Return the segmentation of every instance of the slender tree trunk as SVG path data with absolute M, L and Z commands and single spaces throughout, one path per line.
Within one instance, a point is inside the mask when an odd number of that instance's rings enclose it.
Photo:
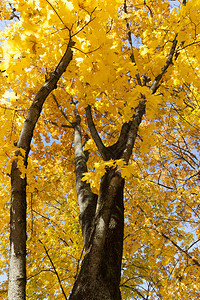
M 15 158 L 12 164 L 11 175 L 11 197 L 10 220 L 10 253 L 8 287 L 8 300 L 24 300 L 26 297 L 26 176 L 24 179 L 17 164 L 18 158 Z M 37 93 L 33 102 L 29 110 L 28 115 L 23 125 L 17 145 L 17 147 L 25 150 L 24 165 L 27 166 L 27 161 L 34 129 L 42 110 L 43 104 L 50 93 L 57 87 L 57 83 L 61 76 L 64 72 L 72 59 L 72 52 L 71 48 L 74 44 L 70 39 L 65 53 L 59 63 L 50 77 Z M 15 154 L 17 157 L 22 156 L 20 149 Z
M 12 166 L 11 179 L 12 190 L 11 191 L 11 197 L 10 220 L 10 260 L 9 279 L 9 283 L 10 287 L 8 290 L 8 299 L 12 299 L 19 300 L 25 299 L 26 275 L 26 178 L 23 179 L 19 176 L 21 175 L 19 170 L 17 167 L 17 161 L 15 160 Z

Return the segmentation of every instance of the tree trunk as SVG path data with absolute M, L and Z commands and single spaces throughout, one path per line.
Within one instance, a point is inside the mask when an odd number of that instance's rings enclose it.
M 80 220 L 85 246 L 86 253 L 82 263 L 80 272 L 76 280 L 70 296 L 69 300 L 105 300 L 121 300 L 120 285 L 123 244 L 124 222 L 124 205 L 123 201 L 124 185 L 124 181 L 119 170 L 112 168 L 107 168 L 104 176 L 102 177 L 100 187 L 98 198 L 93 194 L 88 183 L 82 181 L 83 174 L 87 171 L 87 160 L 84 154 L 81 139 L 81 126 L 80 128 L 81 119 L 76 108 L 75 112 L 76 122 L 74 129 L 74 144 L 75 156 L 76 186 L 77 194 L 80 210 Z M 86 109 L 86 115 L 89 129 L 100 153 L 104 161 L 122 158 L 128 164 L 135 141 L 140 123 L 145 112 L 145 101 L 141 101 L 136 109 L 132 119 L 129 123 L 125 123 L 122 127 L 118 141 L 113 145 L 109 147 L 105 147 L 97 131 L 93 119 L 90 105 Z
M 119 287 L 121 275 L 121 267 L 123 244 L 124 218 L 123 193 L 124 187 L 124 181 L 119 174 L 116 173 L 114 169 L 109 169 L 102 179 L 97 205 L 97 209 L 94 226 L 91 235 L 90 243 L 82 264 L 81 269 L 73 288 L 70 298 L 70 300 L 76 300 L 80 299 L 85 300 L 99 300 L 107 299 L 114 300 L 121 300 L 121 295 Z
M 8 288 L 8 300 L 24 300 L 26 297 L 26 177 L 22 179 L 22 175 L 17 164 L 18 158 L 15 158 L 12 164 L 11 175 L 11 197 L 10 220 L 10 258 L 9 265 Z M 57 87 L 57 82 L 65 71 L 72 59 L 72 52 L 71 48 L 74 44 L 71 39 L 63 56 L 54 71 L 46 82 L 37 93 L 33 102 L 29 110 L 28 115 L 23 125 L 17 145 L 18 148 L 25 150 L 24 165 L 27 166 L 27 161 L 34 129 L 41 112 L 44 103 L 49 94 Z M 22 150 L 18 149 L 15 154 L 17 157 L 22 156 Z
M 12 166 L 11 179 L 12 190 L 11 191 L 11 197 L 10 220 L 10 259 L 9 280 L 8 299 L 22 300 L 26 298 L 25 292 L 26 282 L 26 178 L 22 179 L 20 176 L 20 172 L 17 166 L 17 160 L 15 160 Z

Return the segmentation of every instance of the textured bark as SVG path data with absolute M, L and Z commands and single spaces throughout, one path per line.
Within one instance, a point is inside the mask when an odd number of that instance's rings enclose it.
M 124 182 L 120 175 L 116 173 L 113 169 L 109 169 L 102 179 L 101 184 L 100 191 L 97 204 L 97 208 L 94 225 L 89 247 L 84 258 L 79 275 L 74 285 L 71 295 L 69 299 L 74 300 L 82 299 L 99 300 L 107 299 L 118 300 L 122 299 L 119 287 L 121 275 L 121 267 L 123 244 L 124 218 L 123 196 Z
M 26 298 L 26 178 L 21 178 L 21 173 L 17 165 L 17 158 L 12 162 L 11 177 L 11 197 L 10 220 L 10 250 L 9 273 L 8 296 L 8 300 L 22 300 Z M 32 139 L 35 126 L 39 117 L 45 100 L 52 90 L 54 90 L 59 79 L 66 69 L 72 59 L 72 52 L 71 47 L 73 43 L 71 40 L 64 55 L 55 70 L 50 77 L 37 93 L 33 102 L 29 110 L 28 115 L 24 123 L 17 146 L 17 147 L 25 150 L 24 164 L 27 166 L 27 160 L 30 149 L 30 144 Z M 15 153 L 16 157 L 22 155 L 20 149 Z
M 108 168 L 105 175 L 102 177 L 97 202 L 94 195 L 91 191 L 90 186 L 81 180 L 84 172 L 87 172 L 87 162 L 82 147 L 81 136 L 80 117 L 76 109 L 76 119 L 77 123 L 74 128 L 75 134 L 75 140 L 74 144 L 75 150 L 76 182 L 77 195 L 80 208 L 80 220 L 85 244 L 86 254 L 83 261 L 80 272 L 76 280 L 71 294 L 69 300 L 76 300 L 80 299 L 85 300 L 101 300 L 105 299 L 112 300 L 121 300 L 120 286 L 121 270 L 121 266 L 123 247 L 124 217 L 124 205 L 123 201 L 124 185 L 124 180 L 121 176 L 120 172 L 112 168 Z M 97 131 L 92 118 L 91 106 L 86 107 L 86 114 L 89 128 L 92 136 L 103 159 L 105 160 L 123 158 L 127 164 L 130 158 L 137 134 L 140 123 L 145 112 L 145 101 L 141 101 L 136 109 L 132 119 L 129 123 L 125 123 L 122 127 L 118 142 L 109 147 L 105 147 Z
M 11 187 L 12 185 L 11 194 L 10 222 L 10 254 L 9 273 L 9 277 L 8 300 L 18 300 L 25 299 L 26 275 L 26 178 L 23 179 L 19 176 L 21 175 L 19 170 L 17 167 L 17 160 L 15 160 L 12 165 L 11 178 Z
M 75 160 L 76 182 L 76 188 L 78 201 L 80 210 L 80 214 L 79 219 L 82 230 L 82 234 L 84 239 L 85 249 L 88 249 L 95 214 L 97 201 L 97 195 L 93 194 L 88 183 L 82 181 L 82 177 L 85 172 L 87 172 L 87 159 L 83 151 L 82 146 L 82 141 L 80 123 L 80 117 L 78 114 L 77 110 L 75 110 L 76 121 L 76 125 L 74 127 L 74 144 Z
M 81 224 L 87 251 L 82 264 L 80 272 L 75 282 L 70 298 L 70 300 L 99 300 L 120 300 L 121 296 L 119 287 L 121 274 L 121 265 L 123 245 L 124 215 L 123 199 L 124 181 L 121 176 L 119 171 L 112 169 L 108 169 L 101 182 L 97 203 L 91 199 L 90 187 L 81 181 L 82 175 L 87 169 L 86 161 L 81 154 L 82 148 L 81 140 L 79 146 L 79 152 L 76 148 L 79 143 L 75 143 L 75 156 L 77 183 L 77 192 L 81 214 Z M 88 126 L 93 139 L 103 160 L 118 159 L 123 158 L 127 165 L 132 153 L 140 124 L 145 113 L 146 103 L 145 95 L 141 95 L 141 101 L 135 109 L 135 112 L 130 121 L 123 124 L 118 141 L 113 145 L 106 147 L 103 142 L 95 126 L 92 115 L 91 106 L 86 107 L 86 114 Z M 170 52 L 165 64 L 161 70 L 161 72 L 153 81 L 150 90 L 153 94 L 156 92 L 163 76 L 173 62 L 173 58 L 176 52 L 177 42 L 177 35 L 175 35 Z M 129 23 L 127 25 L 129 42 L 132 49 L 132 43 Z M 85 228 L 90 228 L 89 233 L 89 237 L 85 239 L 86 233 Z M 140 75 L 137 74 L 138 85 L 142 85 Z M 132 51 L 131 59 L 135 64 L 133 51 Z M 79 138 L 80 136 L 80 127 L 75 132 L 75 136 L 79 130 Z M 124 1 L 124 9 L 127 10 L 126 1 Z

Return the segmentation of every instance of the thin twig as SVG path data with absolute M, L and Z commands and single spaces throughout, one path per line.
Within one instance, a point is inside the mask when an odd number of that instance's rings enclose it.
M 126 25 L 128 32 L 127 31 L 128 39 L 131 49 L 131 55 L 130 57 L 132 62 L 136 65 L 135 57 L 134 55 L 133 48 L 133 44 L 132 39 L 130 26 L 129 22 L 127 18 L 125 18 L 126 21 Z M 137 81 L 140 86 L 142 85 L 142 84 L 139 73 L 137 73 L 136 76 Z M 124 11 L 127 15 L 128 14 L 127 7 L 127 5 L 126 0 L 124 0 Z
M 72 123 L 67 116 L 63 110 L 61 106 L 58 102 L 55 95 L 52 93 L 53 98 L 57 105 L 62 114 L 67 121 L 72 125 Z
M 86 55 L 87 55 L 96 51 L 100 49 L 102 47 L 100 46 L 97 48 L 93 50 L 86 52 L 83 51 L 78 48 L 73 46 L 72 48 L 77 50 Z
M 197 243 L 200 241 L 200 239 L 198 239 L 198 240 L 194 242 L 188 247 L 187 251 Z
M 84 28 L 92 22 L 96 17 L 92 18 L 92 14 L 93 14 L 97 7 L 95 7 L 91 13 L 86 12 L 89 14 L 90 18 L 90 20 L 82 27 L 76 32 L 70 37 L 72 37 L 76 35 L 81 32 Z
M 153 14 L 151 8 L 147 5 L 145 0 L 144 0 L 144 4 L 148 9 L 150 13 L 150 16 L 153 17 Z
M 56 127 L 69 128 L 73 128 L 73 126 L 71 125 L 62 124 L 60 125 L 57 123 L 56 122 L 45 119 L 44 118 L 44 122 L 47 122 L 52 124 L 53 125 L 58 126 Z
M 6 107 L 0 105 L 0 108 L 7 110 L 12 110 L 16 112 L 20 111 L 24 111 L 22 112 L 29 110 L 27 108 L 25 109 L 18 109 L 14 108 Z
M 41 240 L 38 241 L 43 245 L 43 246 L 47 256 L 53 268 L 56 275 L 61 289 L 65 299 L 67 300 L 67 297 L 65 293 L 62 285 L 61 280 L 58 273 L 52 260 L 47 249 Z
M 85 24 L 85 25 L 76 32 L 73 34 L 72 33 L 72 37 L 73 37 L 79 33 L 88 25 L 90 24 L 88 23 L 91 23 L 95 18 L 95 17 L 91 19 Z
M 66 25 L 56 10 L 52 4 L 47 0 L 46 1 L 51 7 L 58 17 L 62 23 L 65 27 L 67 30 L 68 28 L 68 30 L 70 34 L 70 30 Z

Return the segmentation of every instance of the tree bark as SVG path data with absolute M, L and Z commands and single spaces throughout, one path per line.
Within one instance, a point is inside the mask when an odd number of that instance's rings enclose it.
M 90 185 L 82 181 L 82 176 L 87 170 L 87 161 L 84 155 L 81 138 L 80 117 L 76 109 L 76 124 L 74 128 L 75 138 L 74 144 L 75 156 L 76 182 L 77 195 L 80 209 L 80 222 L 84 238 L 86 253 L 78 276 L 73 287 L 69 300 L 101 300 L 105 299 L 110 300 L 121 300 L 120 285 L 124 227 L 124 203 L 123 199 L 124 191 L 124 179 L 122 178 L 119 170 L 112 168 L 108 168 L 104 176 L 102 177 L 97 202 L 95 195 L 91 193 Z M 88 124 L 92 136 L 103 159 L 106 160 L 123 158 L 127 164 L 130 158 L 137 134 L 138 129 L 145 111 L 145 101 L 141 101 L 136 109 L 132 119 L 129 123 L 125 123 L 122 127 L 120 135 L 117 143 L 109 147 L 105 147 L 97 131 L 92 118 L 91 108 L 89 105 L 86 109 Z
M 86 160 L 82 160 L 80 155 L 78 160 L 76 154 L 75 155 L 76 173 L 78 185 L 77 186 L 77 193 L 81 214 L 81 223 L 82 231 L 85 232 L 84 228 L 90 228 L 88 238 L 84 237 L 86 252 L 81 268 L 80 272 L 76 280 L 69 300 L 101 300 L 105 299 L 110 300 L 121 300 L 121 295 L 119 287 L 121 274 L 121 265 L 123 245 L 124 215 L 123 197 L 124 187 L 124 180 L 121 176 L 120 172 L 111 168 L 107 170 L 101 181 L 100 189 L 97 201 L 92 201 L 90 186 L 86 186 L 81 180 L 83 173 L 80 167 L 80 160 L 81 162 L 82 170 L 87 170 Z M 132 153 L 140 124 L 145 113 L 146 105 L 146 96 L 141 94 L 141 100 L 136 108 L 131 120 L 127 123 L 123 123 L 118 141 L 113 145 L 106 147 L 103 142 L 95 126 L 93 119 L 90 104 L 86 109 L 86 116 L 89 129 L 92 137 L 102 158 L 104 161 L 122 159 L 123 159 L 127 165 Z M 177 33 L 172 43 L 171 49 L 165 64 L 162 68 L 160 74 L 153 80 L 149 89 L 153 95 L 158 89 L 163 76 L 167 71 L 169 66 L 173 64 L 173 58 L 176 53 L 177 41 Z M 130 27 L 127 22 L 128 38 L 132 48 L 132 44 Z M 81 154 L 82 148 L 80 130 L 79 126 L 79 151 Z M 142 86 L 140 75 L 136 75 L 138 84 Z M 132 49 L 131 60 L 135 63 L 133 51 Z M 124 2 L 124 10 L 127 12 L 126 0 Z M 75 142 L 75 153 L 79 153 L 76 150 L 77 145 Z M 75 135 L 78 133 L 75 129 Z
M 11 176 L 11 197 L 10 220 L 10 250 L 9 273 L 8 300 L 18 300 L 25 299 L 26 279 L 26 178 L 21 178 L 21 174 L 17 166 L 17 160 L 15 160 L 12 165 Z
M 84 258 L 81 268 L 81 270 L 75 283 L 69 300 L 76 300 L 80 299 L 87 300 L 101 300 L 105 299 L 114 300 L 121 300 L 121 295 L 119 287 L 121 275 L 121 267 L 123 244 L 124 218 L 123 193 L 124 187 L 124 181 L 119 174 L 112 169 L 109 169 L 102 179 L 97 203 L 96 214 L 92 232 L 91 235 L 89 247 Z
M 97 199 L 97 195 L 93 194 L 91 190 L 90 185 L 82 180 L 83 175 L 87 170 L 87 159 L 83 151 L 82 146 L 82 142 L 80 122 L 81 120 L 77 110 L 75 110 L 76 123 L 74 127 L 74 144 L 75 160 L 76 182 L 76 188 L 78 201 L 79 205 L 80 213 L 79 219 L 82 231 L 84 241 L 85 249 L 88 250 L 91 234 L 96 209 Z
M 17 158 L 12 162 L 11 177 L 11 196 L 10 219 L 10 253 L 8 285 L 8 300 L 24 300 L 26 297 L 26 175 L 23 179 L 17 163 L 19 158 Z M 41 112 L 44 102 L 51 91 L 55 89 L 58 81 L 66 69 L 72 59 L 72 49 L 73 43 L 70 39 L 68 46 L 64 55 L 57 66 L 55 70 L 50 77 L 37 93 L 33 102 L 29 110 L 28 115 L 24 123 L 17 145 L 17 147 L 25 150 L 24 165 L 27 166 L 27 161 L 34 129 Z M 15 154 L 17 157 L 22 156 L 20 149 Z

